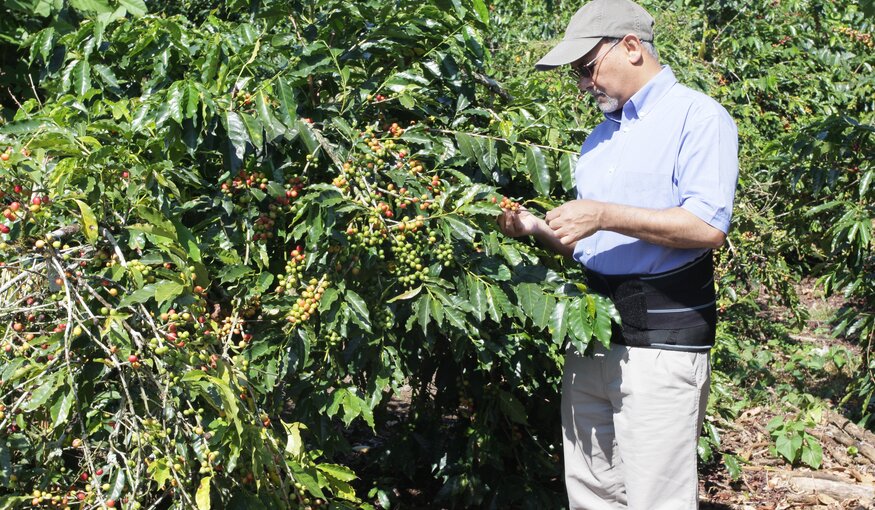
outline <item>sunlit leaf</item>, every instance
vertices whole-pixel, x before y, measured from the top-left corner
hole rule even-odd
[[[210,490],[212,476],[205,476],[200,482],[195,495],[195,500],[198,510],[210,510],[211,506]]]
[[[527,148],[526,155],[526,163],[530,179],[536,191],[543,196],[549,195],[550,190],[552,183],[552,177],[546,164],[546,160],[544,155],[540,148],[531,145]]]
[[[80,209],[82,224],[82,230],[89,242],[94,243],[98,237],[98,228],[96,216],[90,207],[80,200],[74,200]]]

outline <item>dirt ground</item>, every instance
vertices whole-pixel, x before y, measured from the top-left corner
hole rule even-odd
[[[875,509],[875,435],[856,426],[837,413],[827,411],[823,420],[811,433],[819,438],[823,447],[824,465],[817,471],[791,466],[768,454],[769,434],[764,425],[774,417],[762,408],[756,408],[744,413],[736,420],[734,428],[723,432],[724,447],[748,460],[748,464],[743,466],[740,480],[732,481],[724,470],[702,474],[700,482],[701,510],[773,510],[796,509],[842,510]]]
[[[875,434],[851,423],[827,401],[827,407],[819,424],[810,433],[818,438],[823,448],[823,466],[818,470],[791,466],[769,453],[770,437],[765,425],[776,416],[770,407],[754,407],[743,412],[730,427],[722,432],[723,448],[747,460],[747,464],[743,465],[740,480],[732,481],[725,469],[702,473],[700,483],[700,509],[705,510],[773,510],[796,509],[840,510],[875,509]],[[859,347],[827,335],[828,326],[825,322],[831,310],[842,304],[837,298],[823,299],[809,281],[799,288],[800,301],[809,310],[810,318],[806,328],[791,339],[800,342],[814,342],[825,348],[837,344],[859,353]]]

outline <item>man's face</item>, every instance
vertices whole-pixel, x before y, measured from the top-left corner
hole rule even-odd
[[[598,108],[604,113],[608,113],[618,110],[621,106],[620,99],[609,93],[610,87],[612,70],[616,70],[615,66],[611,65],[611,53],[615,52],[614,48],[623,41],[611,42],[602,40],[597,46],[577,61],[571,64],[572,68],[578,77],[578,86],[580,90],[589,93],[596,100]]]

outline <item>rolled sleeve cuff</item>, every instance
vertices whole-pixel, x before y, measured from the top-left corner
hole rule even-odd
[[[710,225],[726,234],[729,230],[731,216],[726,209],[713,206],[699,200],[693,199],[687,199],[681,206],[682,209],[686,210]]]

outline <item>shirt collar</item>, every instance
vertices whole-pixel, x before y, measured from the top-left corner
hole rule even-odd
[[[604,114],[607,118],[621,124],[631,119],[643,117],[652,110],[657,103],[661,100],[677,81],[676,77],[671,69],[668,65],[663,65],[661,71],[649,81],[627,101],[621,109],[617,111]]]

